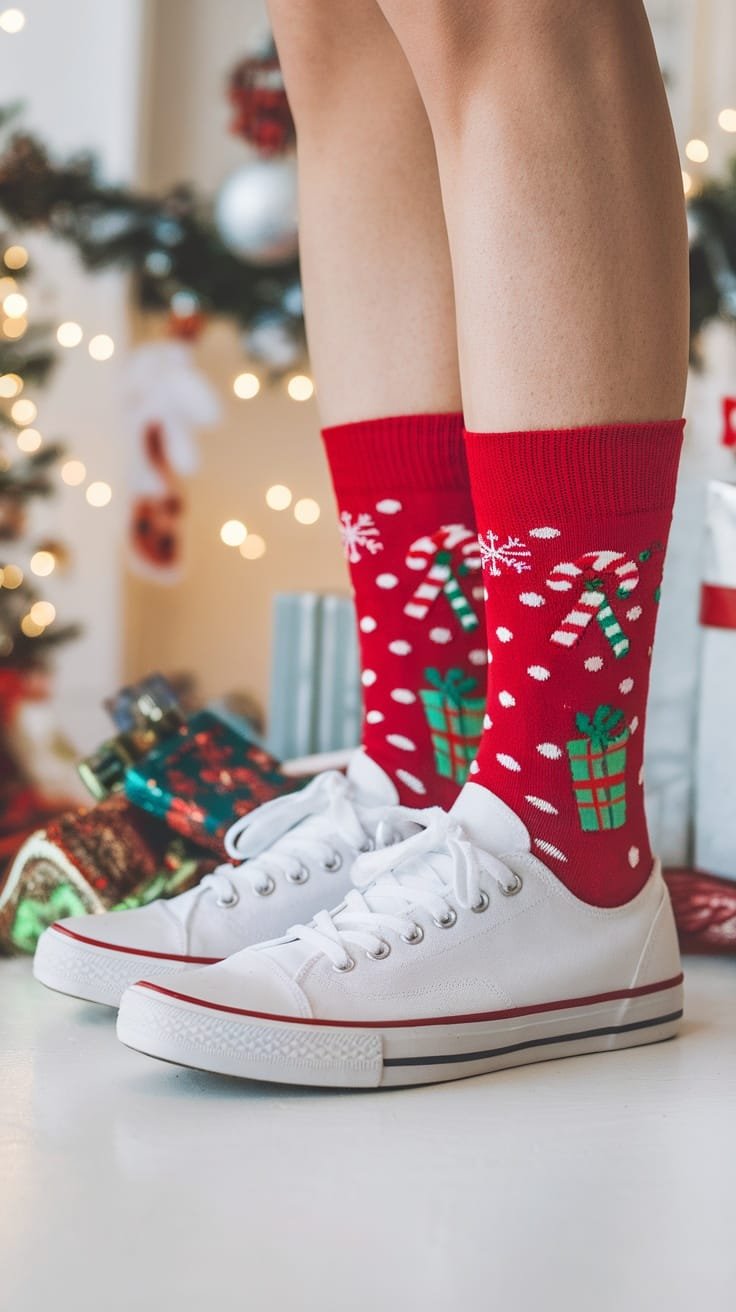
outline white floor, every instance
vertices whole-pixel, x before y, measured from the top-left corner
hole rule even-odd
[[[736,1303],[736,962],[691,959],[687,964],[687,1026],[681,1039],[660,1046],[541,1065],[425,1090],[340,1094],[252,1085],[177,1069],[138,1056],[116,1044],[111,1012],[52,995],[34,983],[26,960],[0,961],[0,1307],[11,1312],[189,1312],[249,1312],[492,1309],[502,1312],[678,1312],[686,1309],[731,1312]]]

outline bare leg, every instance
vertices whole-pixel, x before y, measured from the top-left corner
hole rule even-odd
[[[684,209],[679,169],[667,105],[641,0],[405,0],[380,0],[414,71],[430,118],[436,143],[455,279],[464,411],[469,429],[504,430],[674,417],[681,413],[687,362],[687,272]]]
[[[298,133],[300,197],[300,243],[311,356],[323,425],[397,414],[458,411],[460,407],[452,281],[434,147],[427,117],[403,52],[374,0],[270,0],[270,13]]]

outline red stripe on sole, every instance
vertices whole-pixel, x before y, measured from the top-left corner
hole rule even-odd
[[[92,938],[71,930],[56,921],[49,928],[82,943],[109,951],[149,958],[201,965],[217,964],[220,958],[201,957],[159,952],[112,944]]]
[[[631,989],[624,989],[586,997],[560,1000],[528,1007],[522,1007],[492,1012],[455,1015],[447,1017],[378,1021],[305,1018],[268,1013],[221,1004],[190,996],[144,980],[137,981],[134,987],[147,989],[191,1004],[226,1013],[291,1024],[348,1028],[367,1028],[374,1029],[407,1028],[492,1021],[584,1006],[596,1003],[643,996],[675,987],[682,983],[684,977],[681,973],[671,979]]]

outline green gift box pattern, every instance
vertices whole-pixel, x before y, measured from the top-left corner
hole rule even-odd
[[[621,828],[626,822],[626,772],[627,744],[630,734],[623,710],[601,704],[591,717],[579,711],[575,718],[576,726],[584,736],[567,742],[567,750],[580,823],[583,831],[592,832]]]
[[[452,668],[443,675],[434,667],[425,670],[425,678],[432,687],[420,691],[433,746],[437,774],[461,784],[466,780],[471,762],[475,757],[483,725],[486,698],[468,696],[477,686],[477,680],[458,668]]]

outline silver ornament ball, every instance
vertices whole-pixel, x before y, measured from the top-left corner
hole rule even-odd
[[[223,242],[232,253],[254,264],[263,265],[285,263],[296,256],[298,243],[297,222],[297,186],[295,161],[293,155],[271,159],[256,159],[241,167],[227,178],[220,191],[215,204],[215,222]]]

